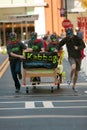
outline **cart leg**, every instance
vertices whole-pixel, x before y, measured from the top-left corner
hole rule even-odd
[[[53,87],[51,87],[51,93],[55,92],[54,91]]]
[[[26,85],[26,70],[24,68],[23,73],[23,84]]]
[[[57,89],[60,89],[60,83],[57,84]]]
[[[29,92],[29,88],[27,86],[26,88],[26,94],[30,93]]]
[[[58,82],[57,87],[57,89],[60,89],[60,75],[58,73],[57,78]]]

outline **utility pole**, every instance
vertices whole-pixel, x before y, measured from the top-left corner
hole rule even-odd
[[[65,0],[65,16],[67,20],[67,0]]]

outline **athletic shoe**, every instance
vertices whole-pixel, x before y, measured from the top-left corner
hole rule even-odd
[[[72,87],[72,88],[74,92],[78,92],[79,91],[74,88],[76,87]]]
[[[70,79],[69,81],[68,79],[67,84],[70,85],[71,83]]]

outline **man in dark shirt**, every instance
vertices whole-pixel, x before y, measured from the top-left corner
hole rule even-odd
[[[70,77],[70,81],[68,83],[70,84],[73,79],[73,84],[72,88],[75,92],[76,91],[75,88],[76,83],[78,78],[78,73],[80,70],[82,57],[81,50],[85,48],[85,44],[82,39],[79,38],[73,34],[73,32],[72,28],[67,28],[66,31],[66,37],[62,40],[60,41],[58,45],[59,45],[59,50],[65,43],[66,45],[66,46],[68,54],[68,59],[70,63],[71,67]]]
[[[27,52],[35,52],[39,53],[40,52],[44,52],[45,51],[44,46],[44,41],[42,39],[38,39],[37,37],[37,33],[35,32],[31,32],[30,37],[31,35],[31,37],[27,44],[28,46],[26,50],[24,51]],[[35,82],[41,83],[40,82],[40,77],[32,77],[32,81]],[[32,83],[32,85],[35,85],[37,83]]]
[[[15,86],[16,90],[15,92],[18,93],[20,92],[20,88],[21,86],[19,80],[20,79],[22,79],[21,68],[21,59],[25,59],[24,55],[23,57],[22,54],[23,49],[26,49],[26,47],[23,43],[18,41],[17,38],[17,34],[15,32],[11,32],[9,35],[9,38],[7,42],[7,51],[9,58],[11,71]]]
[[[32,32],[31,34],[31,38],[28,42],[27,45],[28,43],[28,47],[26,51],[27,52],[44,52],[44,44],[42,39],[38,39],[37,37],[37,33],[36,32]]]
[[[55,34],[51,34],[50,39],[52,40],[48,43],[46,51],[51,52],[58,52],[58,45],[57,36]]]

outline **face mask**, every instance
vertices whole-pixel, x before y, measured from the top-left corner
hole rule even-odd
[[[66,32],[66,34],[68,37],[72,37],[73,35],[73,31],[70,29],[69,28]]]
[[[31,38],[32,41],[35,41],[36,39],[35,35],[34,37],[33,35]]]
[[[69,33],[67,33],[68,38],[69,37],[72,37],[73,35],[73,33],[71,32]]]
[[[12,40],[10,41],[15,41],[17,39],[14,37],[10,39]]]
[[[56,38],[53,38],[51,39],[53,43],[54,42],[56,41]]]

